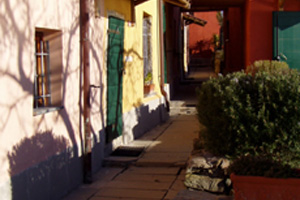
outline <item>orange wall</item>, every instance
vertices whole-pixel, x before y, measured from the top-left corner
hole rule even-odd
[[[220,27],[217,20],[216,16],[217,12],[213,11],[215,12],[195,12],[194,15],[196,17],[204,20],[208,23],[203,27],[195,24],[191,24],[189,27],[189,43],[190,53],[193,54],[197,54],[202,53],[199,51],[207,51],[209,50],[213,52],[214,48],[212,44],[213,40],[213,35],[215,34],[219,34],[219,31]],[[201,45],[201,47],[199,47],[199,42],[205,43],[205,45]]]

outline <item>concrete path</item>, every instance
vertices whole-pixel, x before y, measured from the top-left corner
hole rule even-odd
[[[143,199],[156,200],[170,200],[175,198],[179,191],[186,189],[183,184],[185,173],[185,166],[189,156],[193,148],[193,140],[198,137],[199,126],[194,111],[189,111],[189,115],[180,115],[172,116],[169,121],[145,134],[144,136],[130,144],[132,146],[145,146],[144,152],[137,158],[111,157],[107,159],[107,167],[102,168],[94,178],[94,182],[89,185],[81,185],[78,189],[67,196],[64,200],[113,200],[117,199],[130,200],[139,200]],[[117,167],[117,163],[123,163],[124,164]]]

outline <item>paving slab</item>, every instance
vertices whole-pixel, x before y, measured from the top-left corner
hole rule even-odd
[[[168,191],[166,195],[163,200],[170,200],[174,199],[177,195],[179,191],[173,190],[168,190]]]
[[[172,142],[171,139],[169,143],[165,142],[162,142],[158,145],[151,145],[151,147],[145,151],[148,152],[155,152],[159,153],[164,152],[164,153],[168,152],[173,153],[189,153],[192,151],[193,147],[193,139],[197,137],[195,137],[190,139],[192,141],[188,143],[180,142],[181,140],[182,142],[182,138],[178,138],[178,140]]]
[[[188,159],[193,148],[193,142],[194,138],[198,138],[199,126],[195,115],[179,115],[171,117],[169,121],[164,124],[153,129],[128,145],[136,147],[145,147],[145,149],[139,157],[108,157],[111,163],[124,163],[120,167],[114,168],[110,166],[102,169],[94,176],[94,182],[89,185],[84,185],[80,187],[66,198],[63,200],[115,200],[119,199],[126,200],[140,200],[144,199],[163,200],[169,200],[177,198],[179,191],[186,190],[183,182],[185,178],[185,167]]]
[[[197,120],[197,116],[195,115],[179,115],[179,116],[172,118],[173,120],[173,124],[175,120],[176,121],[182,121],[180,122],[184,121],[189,120],[194,120],[198,122]]]
[[[170,185],[170,183],[168,182],[158,182],[140,181],[122,181],[118,180],[116,181],[112,181],[106,184],[104,188],[110,188],[129,189],[134,189],[153,190],[161,190],[166,191],[169,189]]]
[[[102,168],[92,177],[96,180],[100,180],[104,181],[111,180],[119,174],[123,172],[121,171],[124,171],[124,168],[113,168],[109,167],[109,168],[104,167]]]
[[[155,174],[160,175],[177,175],[180,169],[179,167],[140,167],[132,166],[125,171],[128,172],[136,174]]]
[[[138,189],[140,190],[132,189],[122,189],[108,188],[104,188],[106,189],[102,189],[93,196],[96,197],[105,197],[124,198],[131,198],[150,199],[162,199],[165,195],[167,191],[151,190],[144,190]]]
[[[185,165],[188,159],[189,155],[189,153],[188,152],[184,153],[180,153],[164,152],[163,153],[157,152],[149,152],[146,154],[136,162],[136,165],[139,166],[164,166],[169,167],[176,166],[185,167]],[[180,165],[183,164],[183,166]]]
[[[92,184],[84,184],[80,186],[75,190],[63,199],[66,200],[83,200],[88,199],[92,196],[99,191],[100,188],[105,186],[108,182],[112,180],[125,169],[123,168],[101,168],[98,173],[95,174],[93,178],[94,180]]]
[[[185,184],[184,186],[184,182],[185,181],[181,180],[176,179],[176,180],[172,185],[170,189],[171,190],[178,191],[176,192],[186,189]]]
[[[99,197],[96,196],[89,199],[90,200],[141,200],[141,198],[130,198],[114,197]],[[162,199],[156,198],[147,198],[147,200],[160,200]]]
[[[88,199],[94,195],[98,192],[98,189],[86,187],[82,187],[82,186],[80,187],[72,192],[72,193],[67,196],[68,197],[63,198],[63,200],[84,200]]]
[[[159,125],[153,129],[146,133],[144,135],[137,139],[137,140],[142,141],[152,141],[156,140],[159,136],[163,134],[165,130],[167,130],[169,127],[173,122],[172,120],[168,120],[168,121],[161,125]]]
[[[186,169],[185,168],[181,170],[179,175],[177,176],[177,180],[181,180],[184,181],[185,179],[186,173]]]
[[[153,182],[161,183],[165,182],[170,183],[174,181],[176,177],[177,176],[165,175],[151,175],[143,174],[135,175],[128,173],[124,173],[126,174],[122,174],[116,177],[114,180],[119,181],[124,181],[128,182],[133,181]]]

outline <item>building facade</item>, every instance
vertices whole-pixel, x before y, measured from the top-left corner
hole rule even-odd
[[[82,32],[82,15],[80,11],[81,1],[40,1],[26,0],[21,2],[13,0],[0,2],[1,29],[0,58],[2,62],[0,69],[2,96],[0,100],[1,119],[0,146],[0,199],[59,199],[83,182],[86,172],[93,174],[100,169],[104,158],[120,145],[125,145],[168,118],[166,88],[162,78],[161,30],[160,19],[161,1],[102,0],[88,1],[88,32]],[[82,53],[84,41],[88,41],[88,56]],[[86,67],[83,62],[87,63],[89,77],[84,74]],[[90,111],[87,118],[84,113],[87,107]],[[90,151],[86,150],[87,144],[90,144]],[[88,92],[83,90],[88,83]],[[89,96],[87,103],[85,94]],[[87,130],[91,130],[87,137]]]

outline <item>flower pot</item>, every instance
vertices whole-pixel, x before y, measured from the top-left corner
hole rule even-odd
[[[150,84],[148,85],[144,85],[144,94],[148,94],[152,91],[154,90],[154,84]]]
[[[271,178],[255,176],[242,176],[231,174],[230,177],[233,183],[233,187],[235,196],[235,200],[270,200],[300,200],[300,179],[292,178],[285,179],[279,178]]]

